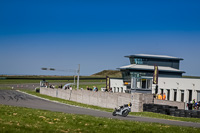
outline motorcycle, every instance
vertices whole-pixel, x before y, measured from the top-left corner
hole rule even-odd
[[[124,104],[123,106],[119,106],[119,108],[115,108],[114,112],[111,114],[114,116],[119,115],[125,117],[129,114],[130,111],[131,113],[131,108],[132,104],[130,103],[128,104]]]

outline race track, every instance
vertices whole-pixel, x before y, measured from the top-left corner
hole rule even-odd
[[[185,122],[175,121],[160,119],[150,118],[134,116],[130,116],[130,115],[126,117],[116,116],[112,116],[112,113],[106,112],[90,109],[83,108],[81,107],[77,107],[60,103],[58,103],[50,101],[33,96],[14,90],[0,90],[0,104],[16,106],[23,107],[38,109],[48,110],[52,111],[68,113],[75,114],[80,114],[89,115],[97,117],[103,117],[117,119],[134,121],[149,122],[153,122],[171,125],[186,126],[192,127],[196,127],[200,128],[200,123]]]

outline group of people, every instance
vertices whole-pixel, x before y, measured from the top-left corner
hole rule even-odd
[[[63,89],[68,90],[66,89],[72,90],[72,86],[65,86],[65,88]]]
[[[49,88],[53,88],[51,89],[57,88],[55,85],[49,85]],[[58,88],[63,88],[62,87],[62,83],[60,87],[59,85]],[[48,86],[47,87],[48,89]]]
[[[72,90],[72,86],[65,86],[64,89],[67,90],[68,89]],[[56,88],[58,88],[53,85],[51,85],[48,87],[52,89]],[[63,87],[62,83],[60,86],[57,87],[60,89],[62,89]]]
[[[86,90],[97,92],[98,90],[99,89],[95,86],[93,86],[93,89],[88,86],[87,85]],[[112,89],[113,88],[106,89],[108,88],[104,88],[102,89],[101,87],[101,91],[108,92],[113,92]]]
[[[98,90],[99,89],[95,86],[93,86],[93,89],[87,86],[86,88],[87,90],[97,92]]]
[[[113,92],[112,89],[112,88],[107,89],[107,88],[103,91],[108,92]]]
[[[195,110],[199,110],[200,108],[200,100],[199,102],[195,102],[195,100],[194,98],[192,102],[193,106],[194,111]]]
[[[48,87],[54,89],[56,87],[53,85],[51,85]]]
[[[156,99],[162,100],[166,100],[166,94],[164,92],[163,94],[161,93],[156,95]]]

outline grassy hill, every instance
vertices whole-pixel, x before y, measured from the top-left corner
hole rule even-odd
[[[189,78],[200,79],[200,76],[190,76],[184,75],[181,77],[185,78]]]
[[[118,70],[103,70],[103,71],[96,73],[90,76],[101,77],[106,77],[104,76],[114,77],[121,78],[122,76],[121,72]]]

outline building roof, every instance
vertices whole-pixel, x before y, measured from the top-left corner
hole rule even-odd
[[[135,55],[124,56],[129,58],[132,57],[136,57],[147,58],[151,58],[164,59],[178,60],[183,60],[183,58],[174,57],[172,56],[161,55],[157,55],[143,54],[133,54]]]
[[[132,65],[123,66],[119,68],[118,69],[124,70],[122,69],[126,70],[124,69],[140,70],[147,70],[154,71],[154,66],[146,65],[130,64]],[[185,73],[185,72],[178,69],[177,69],[170,67],[162,66],[158,66],[158,70],[161,71],[172,72]]]

